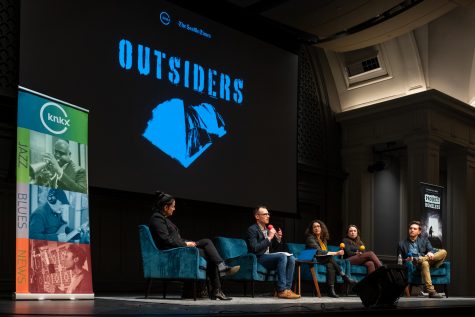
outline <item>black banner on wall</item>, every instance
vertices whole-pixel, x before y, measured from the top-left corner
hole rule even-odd
[[[420,182],[421,193],[422,211],[421,215],[422,227],[422,235],[428,237],[434,248],[442,248],[443,236],[443,230],[442,215],[444,211],[443,196],[444,187]]]

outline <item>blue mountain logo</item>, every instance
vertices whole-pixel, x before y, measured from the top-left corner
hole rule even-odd
[[[183,100],[175,98],[166,101],[156,106],[152,112],[152,119],[148,121],[147,126],[143,135],[150,142],[166,154],[177,161],[183,166],[187,168],[206,150],[212,145],[213,139],[220,138],[226,134],[225,125],[223,118],[215,109],[211,104],[205,103],[198,105],[185,106]]]

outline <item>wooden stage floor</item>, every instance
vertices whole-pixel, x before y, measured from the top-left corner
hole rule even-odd
[[[441,315],[448,317],[452,314],[466,314],[475,312],[475,298],[467,297],[454,297],[439,299],[432,299],[425,297],[400,297],[395,307],[364,307],[360,298],[356,296],[342,297],[336,299],[325,297],[319,298],[308,296],[295,300],[287,300],[274,298],[269,296],[245,297],[236,296],[230,301],[214,301],[206,299],[190,300],[183,300],[176,296],[164,299],[156,295],[145,300],[142,294],[98,294],[94,300],[73,300],[13,301],[6,294],[0,298],[0,316],[218,316],[254,316],[258,315],[267,316],[302,316],[306,315],[331,316],[343,315],[354,316],[380,316],[390,313],[404,314],[413,313],[430,314],[431,317]]]

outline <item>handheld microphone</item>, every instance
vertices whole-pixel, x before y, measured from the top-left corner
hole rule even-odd
[[[342,251],[345,247],[345,244],[342,242],[342,244],[341,242],[339,246],[340,248]],[[343,259],[343,255],[341,255],[341,259]]]
[[[365,251],[365,246],[363,245],[362,244],[359,248],[360,251],[363,252]]]
[[[271,224],[270,223],[267,227],[268,231],[272,230],[273,229],[274,229],[273,225]]]

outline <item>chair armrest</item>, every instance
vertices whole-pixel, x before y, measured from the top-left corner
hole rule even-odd
[[[167,250],[161,250],[155,253],[145,262],[144,269],[144,273],[145,277],[179,279],[192,279],[197,277],[200,270],[199,264],[200,260],[198,248],[179,247]]]
[[[257,259],[256,255],[252,253],[247,254],[236,257],[228,259],[225,261],[228,266],[233,266],[240,265],[240,270],[236,274],[226,278],[228,279],[239,280],[248,280],[257,279]]]
[[[185,247],[172,248],[174,249],[163,250],[159,252],[159,256],[165,264],[183,266],[191,266],[189,265],[198,266],[199,264],[199,251],[197,248]]]
[[[257,259],[256,255],[252,253],[248,253],[234,258],[228,259],[225,261],[228,266],[231,266],[240,265],[242,270],[243,267],[249,267],[252,269],[257,270]]]
[[[224,262],[226,262],[228,266],[233,265],[237,265],[248,264],[253,266],[257,265],[257,259],[256,255],[252,253],[250,253],[236,257],[228,259]]]
[[[410,261],[406,261],[405,263],[404,261],[404,265],[406,268],[408,273],[412,273],[412,272],[416,271],[417,267],[413,264],[414,263]]]

